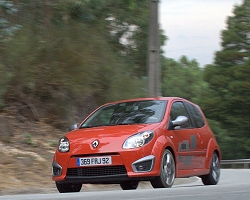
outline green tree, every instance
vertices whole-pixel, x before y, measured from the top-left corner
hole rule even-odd
[[[134,76],[143,77],[147,75],[147,60],[149,17],[149,0],[98,0],[94,1],[78,0],[64,0],[63,2],[59,1],[57,7],[60,11],[57,16],[57,20],[59,19],[66,18],[76,20],[85,23],[91,24],[102,21],[101,27],[102,26],[107,28],[103,34],[105,34],[115,50],[121,54],[126,60],[127,72]]]
[[[15,6],[13,2],[10,0],[0,0],[0,46],[2,42],[9,40],[16,30],[17,30],[21,27],[18,25],[13,24],[9,21],[8,17],[12,15],[18,11]]]
[[[57,120],[63,120],[72,121],[73,116],[78,115],[80,120],[94,108],[99,105],[106,102],[126,98],[138,97],[146,95],[145,88],[145,80],[139,76],[135,75],[134,72],[138,62],[144,62],[132,53],[128,53],[129,49],[134,52],[139,51],[146,56],[147,50],[138,49],[140,41],[146,38],[135,37],[137,30],[133,32],[130,45],[121,45],[120,40],[128,31],[128,27],[135,25],[140,28],[138,32],[146,33],[145,27],[139,25],[141,21],[147,21],[146,15],[142,15],[140,19],[133,19],[132,15],[139,16],[135,11],[141,7],[136,4],[144,1],[96,1],[92,5],[90,1],[60,0],[51,1],[27,0],[24,1],[20,0],[20,7],[19,22],[24,27],[13,38],[13,40],[7,42],[3,51],[4,60],[11,78],[6,87],[5,99],[8,106],[15,107],[17,111],[30,117],[36,115],[35,118],[43,117],[50,120],[51,123]],[[124,17],[126,12],[128,17]],[[132,44],[136,44],[135,48]]]
[[[209,89],[204,95],[203,103],[205,111],[209,118],[220,122],[223,129],[227,130],[226,141],[221,140],[221,144],[225,158],[249,158],[250,156],[250,109],[250,78],[249,74],[250,68],[250,0],[245,0],[242,5],[235,6],[234,12],[234,16],[229,17],[227,23],[227,29],[222,32],[222,50],[217,52],[214,64],[206,66],[204,74],[205,81],[207,81],[209,85]]]
[[[163,96],[176,96],[185,98],[191,101],[198,102],[196,101],[200,98],[201,92],[205,89],[206,85],[202,78],[202,74],[203,72],[196,61],[194,60],[189,61],[186,56],[182,56],[179,61],[176,61],[172,59],[163,58],[162,61],[162,92]]]
[[[12,1],[8,0],[0,0],[0,107],[4,107],[4,101],[3,96],[6,91],[6,86],[8,81],[10,77],[10,75],[6,69],[4,59],[2,56],[2,51],[4,47],[4,43],[10,40],[13,35],[14,37],[14,33],[22,26],[13,23],[13,18],[11,22],[10,19],[17,11],[16,7]]]

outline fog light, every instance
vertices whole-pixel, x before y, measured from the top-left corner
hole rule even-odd
[[[133,164],[132,162],[132,167],[134,172],[147,172],[152,171],[154,164],[155,156],[151,155],[146,157],[145,157],[136,161]]]
[[[54,161],[52,164],[52,175],[55,176],[60,176],[62,173],[62,168],[59,164]]]

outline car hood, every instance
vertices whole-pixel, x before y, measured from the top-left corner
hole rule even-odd
[[[125,140],[129,137],[139,132],[148,130],[152,130],[160,124],[155,124],[125,125],[111,126],[107,126],[87,128],[78,129],[70,132],[66,136],[70,142],[70,153],[75,155],[78,154],[87,154],[98,153],[113,152],[120,151]],[[98,141],[98,145],[95,149],[92,145],[93,141]]]

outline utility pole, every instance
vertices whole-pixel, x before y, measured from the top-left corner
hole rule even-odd
[[[149,38],[149,42],[148,63],[148,97],[154,97],[161,96],[161,86],[160,88],[161,80],[160,59],[160,55],[159,34],[158,13],[158,6],[159,0],[150,0],[150,11]]]

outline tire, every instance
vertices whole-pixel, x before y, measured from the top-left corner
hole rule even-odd
[[[175,163],[174,158],[172,154],[169,150],[166,149],[163,154],[162,157],[160,169],[160,176],[156,177],[152,180],[150,181],[153,188],[168,188],[172,187],[173,184],[175,179]]]
[[[121,188],[124,190],[133,190],[137,189],[139,182],[140,181],[125,181],[127,182],[120,183]]]
[[[220,163],[219,158],[216,152],[214,152],[211,159],[210,168],[210,173],[206,175],[201,176],[202,181],[204,185],[216,185],[218,183],[220,176]]]
[[[62,193],[78,192],[81,190],[82,186],[82,184],[65,183],[61,183],[55,182],[56,184],[56,186],[59,192]]]

